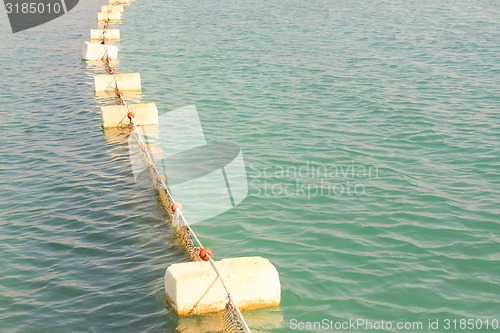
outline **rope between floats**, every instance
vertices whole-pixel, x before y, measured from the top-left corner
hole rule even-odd
[[[106,34],[109,24],[109,13],[113,12],[112,11],[113,6],[118,5],[119,3],[119,1],[114,1],[110,6],[110,7],[107,12],[108,13],[108,17],[104,22],[103,32],[101,42],[101,44],[106,45],[107,43]]]
[[[216,262],[210,254],[205,254],[218,277],[227,295],[228,302],[225,309],[226,313],[223,332],[234,332],[251,333],[250,329],[247,324],[243,316],[231,294],[231,292]],[[158,176],[161,176],[148,150],[141,150],[144,154],[147,163],[153,171],[156,177],[154,177],[160,184],[161,188],[166,194],[170,202],[174,204],[175,200],[165,183],[165,181]],[[180,227],[186,228],[190,236],[193,238],[200,249],[204,249],[204,246],[196,234],[183,215],[181,210],[178,209],[174,211],[174,218],[177,217]],[[134,121],[134,117],[129,117],[130,121],[130,125],[133,133],[141,147],[145,147],[146,145],[143,138]],[[229,312],[234,312],[236,316],[227,316]],[[126,103],[121,96],[121,98],[125,106]]]

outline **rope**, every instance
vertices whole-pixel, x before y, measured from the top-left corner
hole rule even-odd
[[[251,332],[242,314],[231,295],[230,289],[227,286],[225,279],[220,271],[218,266],[210,254],[205,254],[205,258],[200,258],[200,252],[204,247],[200,240],[183,215],[181,209],[172,210],[172,206],[175,201],[165,182],[166,178],[159,172],[149,151],[143,137],[134,121],[135,116],[125,101],[123,92],[119,88],[119,83],[116,77],[117,73],[111,65],[111,60],[106,49],[106,52],[102,59],[106,66],[108,73],[115,76],[115,90],[116,96],[120,105],[126,106],[129,111],[127,115],[130,121],[130,127],[135,138],[141,148],[144,160],[150,171],[151,178],[156,180],[159,185],[158,191],[161,201],[170,217],[177,232],[178,238],[192,261],[208,260],[216,273],[227,295],[227,302],[225,308],[225,314],[223,320],[223,333],[251,333]],[[105,22],[103,34],[102,44],[106,44],[106,32],[109,22],[109,17]],[[111,6],[119,4],[119,1],[115,1]],[[109,8],[108,13],[112,10]]]
[[[101,44],[105,45],[107,44],[106,33],[107,30],[109,25],[109,14],[108,17],[104,22],[103,33]],[[119,1],[114,1],[110,6],[110,7],[107,12],[108,14],[112,12],[113,5],[114,6],[119,4]]]
[[[112,12],[113,8],[113,6],[118,5],[119,5],[119,1],[115,1],[115,2],[109,5],[109,8],[107,12],[108,14]]]
[[[241,312],[238,308],[233,298],[225,280],[217,264],[209,254],[207,254],[208,259],[212,267],[216,273],[226,292],[228,299],[226,306],[226,312],[224,326],[227,324],[235,330],[225,330],[222,332],[236,332],[249,333],[251,332]],[[199,239],[185,218],[180,210],[176,210],[172,215],[173,219],[176,223],[172,224],[176,227],[181,242],[188,252],[191,260],[196,261],[202,260],[199,254],[204,247]],[[167,211],[171,211],[171,205],[176,202],[161,176],[148,150],[146,149],[141,149],[144,155],[147,164],[152,171],[153,178],[159,182],[160,186],[159,193],[163,192],[166,198],[167,205],[162,201],[166,207]],[[135,123],[133,117],[130,117],[130,124],[133,134],[141,147],[147,147],[142,136]],[[198,246],[194,245],[193,238]],[[125,106],[126,104],[121,96],[121,98]],[[226,318],[227,316],[230,320]]]

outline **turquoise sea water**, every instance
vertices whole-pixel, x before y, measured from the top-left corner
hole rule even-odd
[[[219,257],[261,255],[271,260],[281,274],[282,302],[280,309],[254,311],[246,315],[253,328],[276,332],[312,331],[359,332],[500,332],[500,146],[500,6],[497,1],[325,1],[218,1],[164,1],[138,0],[126,7],[122,23],[116,25],[122,34],[118,72],[140,71],[143,83],[142,102],[156,102],[161,112],[196,104],[208,139],[231,141],[241,146],[248,172],[249,195],[239,206],[217,217],[195,225],[198,235]],[[188,259],[176,243],[153,190],[135,183],[128,155],[128,131],[102,131],[99,106],[113,101],[94,97],[92,75],[104,73],[104,66],[80,61],[80,45],[96,25],[95,14],[104,1],[88,0],[55,22],[12,35],[4,9],[0,10],[0,192],[0,332],[173,332],[196,327],[195,321],[181,320],[164,305],[163,276],[166,266]],[[375,329],[297,329],[324,319],[338,323],[364,319],[376,326],[389,321],[395,326]],[[396,329],[397,322],[422,323],[422,328]],[[460,319],[480,319],[472,327],[460,330]],[[439,329],[429,329],[429,320],[439,323]]]

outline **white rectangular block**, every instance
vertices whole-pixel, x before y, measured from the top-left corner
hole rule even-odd
[[[108,75],[100,75],[94,76],[95,90],[96,93],[102,91],[114,91],[116,80],[118,83],[118,88],[124,91],[128,90],[135,91],[141,90],[141,80],[140,73],[124,73],[126,74]]]
[[[108,20],[109,22],[113,22],[120,21],[121,19],[121,13],[117,12],[113,12],[109,13],[105,12],[98,12],[98,21],[104,21]]]
[[[107,12],[111,10],[111,12],[117,12],[122,13],[124,12],[123,7],[123,5],[105,5],[101,6],[101,12]]]
[[[154,125],[158,124],[158,111],[156,105],[153,103],[147,103],[145,104],[117,105],[101,107],[102,123],[104,128],[128,126],[131,123],[127,116],[129,112],[133,112],[135,114],[134,121],[137,126]]]
[[[120,38],[120,30],[114,29],[107,29],[106,32],[106,38],[109,40],[119,40]],[[101,40],[103,36],[103,29],[91,29],[91,39],[94,40]]]
[[[209,262],[190,262],[171,265],[166,271],[164,280],[167,301],[179,316],[197,314],[204,314],[214,312],[223,311],[227,300],[227,295],[221,283]],[[279,275],[276,269],[269,260],[261,257],[246,257],[240,258],[223,259],[217,262],[219,268],[223,275],[235,301],[240,310],[247,310],[266,307],[279,306],[281,297],[281,289]]]
[[[109,57],[112,59],[118,59],[118,47],[111,45],[105,45],[98,43],[89,42],[85,41],[82,47],[82,57],[84,60],[95,61],[101,60],[105,57]]]

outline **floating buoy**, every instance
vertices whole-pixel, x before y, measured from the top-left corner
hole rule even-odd
[[[123,97],[124,94],[123,93],[121,90],[118,90],[116,93],[118,97],[121,97],[119,98]]]
[[[94,40],[102,40],[103,34],[105,30],[106,38],[109,40],[119,40],[120,38],[120,30],[116,29],[91,29],[91,39]]]
[[[192,262],[173,264],[165,272],[164,282],[167,301],[179,316],[190,316],[198,314],[206,314],[224,310],[227,302],[227,294],[210,264],[198,261]],[[269,260],[261,257],[244,257],[242,258],[230,258],[216,261],[217,266],[226,274],[226,280],[231,287],[231,295],[236,300],[236,304],[240,310],[249,310],[270,307],[279,306],[281,298],[281,287],[278,272]],[[206,332],[205,328],[199,331]]]
[[[173,203],[171,206],[172,211],[175,212],[177,211],[175,210],[177,210],[181,211],[182,209],[182,204],[180,203]]]
[[[199,254],[201,259],[205,260],[203,261],[207,261],[211,258],[213,258],[213,251],[209,248],[204,248],[202,249],[201,249]]]
[[[131,120],[131,119],[135,117],[135,114],[132,112],[128,112],[127,117],[128,118]]]
[[[122,5],[105,5],[101,6],[101,12],[117,12],[122,13],[124,12],[123,7]]]
[[[120,90],[125,91],[141,91],[141,78],[139,73],[122,73],[124,74],[108,75],[110,74],[102,75],[98,75],[94,76],[95,92],[98,93],[100,92],[115,91],[116,83],[118,80]],[[101,56],[99,59],[103,58]]]
[[[99,12],[98,15],[98,22],[103,22],[101,21],[109,22],[114,21],[112,22],[120,21],[121,19],[121,13],[119,12]]]
[[[103,128],[118,127],[129,125],[129,120],[127,116],[129,112],[135,113],[134,122],[136,126],[151,125],[158,125],[158,111],[156,105],[153,103],[147,103],[145,104],[137,104],[119,105],[105,106],[101,107],[102,122]],[[151,150],[148,145],[146,150]],[[121,74],[117,74],[118,77]]]
[[[84,60],[97,61],[102,59],[107,56],[108,62],[113,59],[117,59],[118,55],[118,47],[111,45],[104,45],[99,43],[89,42],[84,42],[82,48],[81,56]]]
[[[145,152],[149,149],[148,148],[147,145],[142,145],[141,148],[142,151]]]
[[[165,182],[166,180],[166,176],[162,175],[158,175],[156,178],[157,182],[160,183]]]

